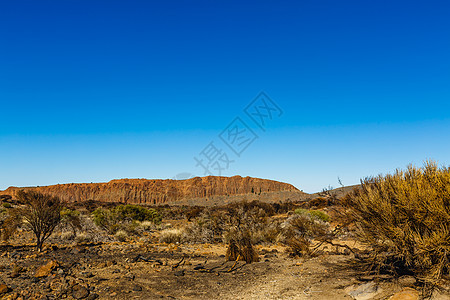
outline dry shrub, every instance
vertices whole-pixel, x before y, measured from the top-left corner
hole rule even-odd
[[[251,242],[251,236],[248,230],[238,228],[234,228],[227,232],[226,237],[228,241],[228,247],[226,253],[226,260],[237,260],[238,258],[241,260],[246,261],[246,263],[259,262],[259,257]]]
[[[313,253],[310,249],[310,241],[305,238],[301,236],[295,238],[291,238],[286,241],[286,245],[289,246],[287,250],[290,255],[296,257],[309,256]]]
[[[85,240],[92,243],[106,242],[110,242],[114,240],[114,237],[108,235],[108,233],[97,226],[90,215],[82,215],[84,214],[80,215],[81,221],[83,225],[83,232],[77,234],[76,241],[77,241],[78,237],[81,241],[86,236]]]
[[[229,244],[231,251],[234,247],[230,243],[230,236],[236,234],[236,231],[247,232],[251,245],[260,244],[270,244],[287,241],[283,227],[283,220],[279,218],[271,218],[275,213],[294,209],[299,207],[291,203],[278,203],[272,204],[255,201],[250,202],[244,201],[233,203],[220,207],[203,208],[201,211],[184,230],[182,242],[197,243],[217,243],[222,242]],[[240,244],[236,242],[237,247]]]
[[[226,209],[231,210],[239,210],[248,212],[249,211],[259,211],[261,216],[262,215],[263,215],[267,217],[269,216],[273,216],[275,213],[275,209],[273,205],[268,203],[257,201],[255,200],[250,202],[244,201],[231,203],[226,206]]]
[[[123,242],[125,242],[128,236],[128,233],[126,231],[122,230],[118,230],[115,234],[114,236],[120,241]]]
[[[228,230],[229,228],[238,224],[239,223],[244,223],[244,219],[247,224],[254,224],[255,220],[250,219],[259,217],[255,216],[262,212],[254,212],[256,211],[249,212],[237,205],[231,205],[218,208],[213,208],[205,209],[186,229],[186,241],[194,243],[201,243],[205,242],[212,243],[217,243],[222,241],[224,232]]]
[[[317,197],[307,202],[308,207],[310,208],[315,207],[320,209],[325,207],[330,206],[334,204],[333,199],[332,199],[328,197]]]
[[[238,245],[243,259],[246,263],[258,262],[259,260],[259,256],[253,246],[250,238],[246,238],[246,239],[241,240],[240,244]]]
[[[79,244],[88,242],[92,239],[90,239],[90,235],[85,232],[82,232],[78,234],[75,238],[75,242]]]
[[[160,235],[159,240],[161,243],[169,243],[167,244],[174,243],[179,243],[182,241],[183,231],[179,229],[168,229],[161,231]]]
[[[212,243],[217,241],[215,234],[214,236],[214,232],[207,224],[197,221],[195,221],[187,226],[184,230],[182,240],[189,243]]]
[[[0,195],[0,201],[4,201],[8,202],[12,201],[12,196],[8,195]]]
[[[287,219],[284,225],[284,234],[288,239],[294,237],[298,236],[308,238],[316,238],[325,235],[328,231],[328,225],[327,223],[315,218],[309,214],[302,214],[298,215],[293,215]]]
[[[272,221],[271,217],[278,211],[283,211],[289,207],[297,207],[290,204],[271,204],[255,201],[249,202],[243,201],[233,203],[220,207],[204,208],[200,214],[185,228],[185,232],[183,237],[183,241],[193,243],[207,243],[230,242],[227,238],[228,233],[236,228],[243,231],[248,231],[250,235],[251,244],[268,244],[275,243],[281,240],[282,231],[281,220],[276,219]]]
[[[50,237],[48,241],[52,243],[102,243],[115,241],[116,239],[114,236],[109,234],[108,232],[94,224],[93,220],[91,215],[86,212],[80,212],[78,217],[82,226],[81,230],[74,232],[70,226],[68,227],[64,224],[61,223],[55,230],[55,233]]]
[[[221,214],[227,216],[227,217],[224,223],[225,227],[223,229],[223,241],[228,244],[228,247],[226,257],[229,260],[235,260],[239,257],[240,259],[250,263],[259,261],[259,257],[253,246],[254,242],[265,238],[268,221],[268,217],[274,214],[274,210],[272,206],[268,204],[255,201],[251,202],[244,202],[234,203],[227,206],[227,214]],[[259,236],[259,240],[255,238]]]
[[[12,209],[14,210],[9,210],[8,213],[2,221],[1,228],[1,237],[3,241],[6,241],[10,239],[21,225],[23,224],[23,220],[22,216],[21,211],[17,209]]]
[[[139,227],[143,229],[141,230],[148,231],[155,230],[156,228],[156,224],[152,222],[148,221],[144,221],[139,223]]]
[[[260,226],[252,232],[252,244],[274,244],[278,242],[282,239],[283,232],[282,225],[282,220],[269,220],[263,225],[265,226]]]
[[[294,256],[304,256],[311,255],[310,247],[314,239],[323,239],[329,232],[329,227],[328,223],[322,221],[309,214],[295,214],[291,216],[284,222],[283,227],[282,242],[288,246],[288,252]]]
[[[201,213],[202,213],[204,209],[203,207],[195,206],[193,207],[189,207],[191,208],[186,209],[185,216],[188,221],[190,221],[195,218],[199,217]]]
[[[370,262],[376,271],[388,271],[395,274],[411,272],[428,282],[434,282],[450,271],[450,168],[439,168],[434,162],[427,162],[422,169],[410,165],[406,171],[397,170],[393,175],[381,176],[363,179],[361,188],[354,191],[346,201],[356,225],[360,239],[373,249]]]
[[[233,240],[231,240],[228,245],[228,247],[226,253],[226,259],[232,261],[237,260],[240,255],[240,252],[238,247],[235,241]]]
[[[71,231],[65,231],[60,234],[60,239],[64,241],[70,241],[75,239],[76,235]]]

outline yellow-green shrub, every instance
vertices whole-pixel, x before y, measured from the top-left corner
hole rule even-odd
[[[423,168],[409,166],[406,171],[398,170],[391,175],[373,177],[364,179],[361,188],[354,191],[346,201],[359,232],[360,239],[373,249],[373,258],[372,262],[379,269],[385,269],[395,272],[412,272],[427,281],[433,281],[441,278],[443,274],[448,274],[450,267],[450,169],[445,167],[439,168],[434,162],[427,162]]]
[[[312,218],[325,222],[329,222],[330,220],[330,219],[329,215],[322,211],[316,210],[310,210],[299,208],[294,211],[294,212],[299,215],[304,214],[310,215]]]

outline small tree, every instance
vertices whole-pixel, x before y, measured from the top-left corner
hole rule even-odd
[[[44,241],[47,240],[61,220],[61,215],[60,213],[62,208],[60,199],[49,195],[44,195],[33,191],[27,192],[23,191],[19,191],[17,195],[18,200],[25,205],[10,210],[9,216],[2,225],[2,239],[7,240],[19,226],[23,226],[33,232],[36,238],[36,249],[41,252]]]

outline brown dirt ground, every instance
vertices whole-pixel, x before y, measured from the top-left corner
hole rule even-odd
[[[355,261],[353,255],[338,254],[335,249],[326,249],[322,255],[314,258],[290,258],[281,246],[258,247],[261,262],[249,264],[242,262],[226,262],[224,256],[226,249],[224,245],[189,245],[126,243],[113,242],[94,245],[90,244],[54,248],[37,254],[31,246],[16,246],[4,245],[0,247],[0,278],[11,290],[2,296],[7,299],[74,299],[75,286],[79,285],[85,288],[90,298],[107,299],[335,299],[352,299],[348,294],[348,290],[368,282],[374,282],[379,288],[379,293],[369,299],[386,299],[406,286],[389,278],[369,277],[357,272],[350,264]],[[35,270],[50,260],[58,261],[59,267],[53,269],[46,277],[34,278]],[[434,295],[434,299],[450,299],[450,295],[443,292],[440,298]]]

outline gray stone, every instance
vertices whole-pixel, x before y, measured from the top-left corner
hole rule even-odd
[[[87,300],[93,300],[99,298],[99,295],[95,293],[90,294],[87,298]]]
[[[88,297],[89,295],[89,290],[84,287],[79,285],[75,285],[72,290],[72,294],[73,298],[78,299],[83,299]]]
[[[367,300],[371,299],[376,296],[376,295],[382,291],[375,282],[368,282],[366,283],[361,285],[355,286],[351,286],[347,288],[346,287],[346,291],[353,299],[358,300]]]

